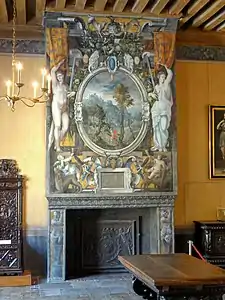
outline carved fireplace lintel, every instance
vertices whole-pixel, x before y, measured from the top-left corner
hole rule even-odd
[[[135,195],[136,194],[130,195],[114,195],[109,196],[93,195],[87,196],[87,194],[83,196],[75,197],[73,195],[69,196],[68,194],[62,195],[47,196],[49,203],[49,209],[91,209],[122,208],[155,207],[170,206],[174,207],[174,203],[176,195],[167,194],[167,193],[159,195],[152,195],[148,192],[147,195],[139,195],[141,194]]]

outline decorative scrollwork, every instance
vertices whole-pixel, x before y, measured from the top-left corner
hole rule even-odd
[[[6,178],[13,178],[17,177],[19,172],[16,161],[15,160],[7,159],[1,159],[0,162],[0,179],[1,177]]]

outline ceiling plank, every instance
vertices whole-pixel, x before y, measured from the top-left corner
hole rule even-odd
[[[22,25],[25,24],[26,24],[26,0],[16,0],[16,5],[17,19],[17,23]]]
[[[193,20],[192,26],[194,27],[198,27],[206,21],[221,9],[225,6],[225,0],[216,0],[216,2],[215,2],[207,9],[197,17]]]
[[[128,1],[129,0],[116,0],[114,5],[113,8],[113,12],[123,12],[123,11],[125,8]]]
[[[104,11],[106,5],[108,0],[95,0],[94,9],[96,11],[102,11],[100,12]]]
[[[156,14],[160,14],[164,8],[170,0],[157,0],[153,6],[152,5],[151,12]]]
[[[212,0],[200,0],[196,1],[191,5],[187,11],[187,13],[185,17],[180,20],[181,25],[185,24],[186,22],[201,10],[207,3],[211,1]]]
[[[180,13],[181,13],[182,9],[190,2],[190,0],[186,0],[180,1],[182,0],[176,0],[174,4],[170,7],[169,12],[171,14],[176,15]]]
[[[76,0],[75,5],[75,10],[83,10],[85,7],[87,0]]]
[[[56,8],[61,9],[65,8],[66,4],[66,0],[56,0],[56,5],[55,3]]]
[[[142,13],[145,8],[147,5],[149,1],[150,0],[136,0],[132,8],[132,12],[137,13]]]
[[[7,11],[6,2],[4,1],[0,1],[0,23],[7,23],[8,21],[8,15]]]
[[[220,31],[225,31],[225,22],[224,22],[217,28],[216,32],[217,31],[222,32]],[[221,33],[220,35],[222,35]]]
[[[178,31],[176,35],[176,45],[186,45],[207,46],[224,47],[225,45],[225,34],[221,31],[222,32],[210,31],[203,31],[197,28],[195,29],[190,29],[183,31],[183,30]]]
[[[45,10],[46,2],[46,0],[36,0],[36,17],[38,18],[42,18],[44,10]]]
[[[219,25],[224,21],[225,21],[225,11],[222,11],[219,15],[215,17],[208,22],[207,22],[203,28],[205,30],[212,30]]]

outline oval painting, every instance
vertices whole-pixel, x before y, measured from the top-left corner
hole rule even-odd
[[[125,148],[133,142],[137,137],[142,127],[142,109],[143,95],[137,81],[127,73],[122,70],[118,70],[112,77],[105,68],[104,71],[98,73],[91,77],[84,89],[81,101],[82,101],[83,129],[90,140],[100,148],[110,150],[117,150]]]

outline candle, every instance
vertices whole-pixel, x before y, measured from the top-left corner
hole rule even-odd
[[[47,78],[48,88],[47,86],[48,90],[49,95],[51,92],[51,76],[52,75],[48,74]]]
[[[11,96],[11,89],[12,83],[9,79],[8,81],[6,81],[7,92],[7,96]]]
[[[37,96],[37,92],[38,82],[35,81],[35,83],[34,81],[32,85],[34,90],[33,91],[33,96],[35,100]]]
[[[21,72],[23,67],[21,63],[19,61],[16,65],[17,73],[17,83],[21,83]]]
[[[42,72],[42,88],[45,88],[46,79],[47,71],[44,67],[41,72]]]

